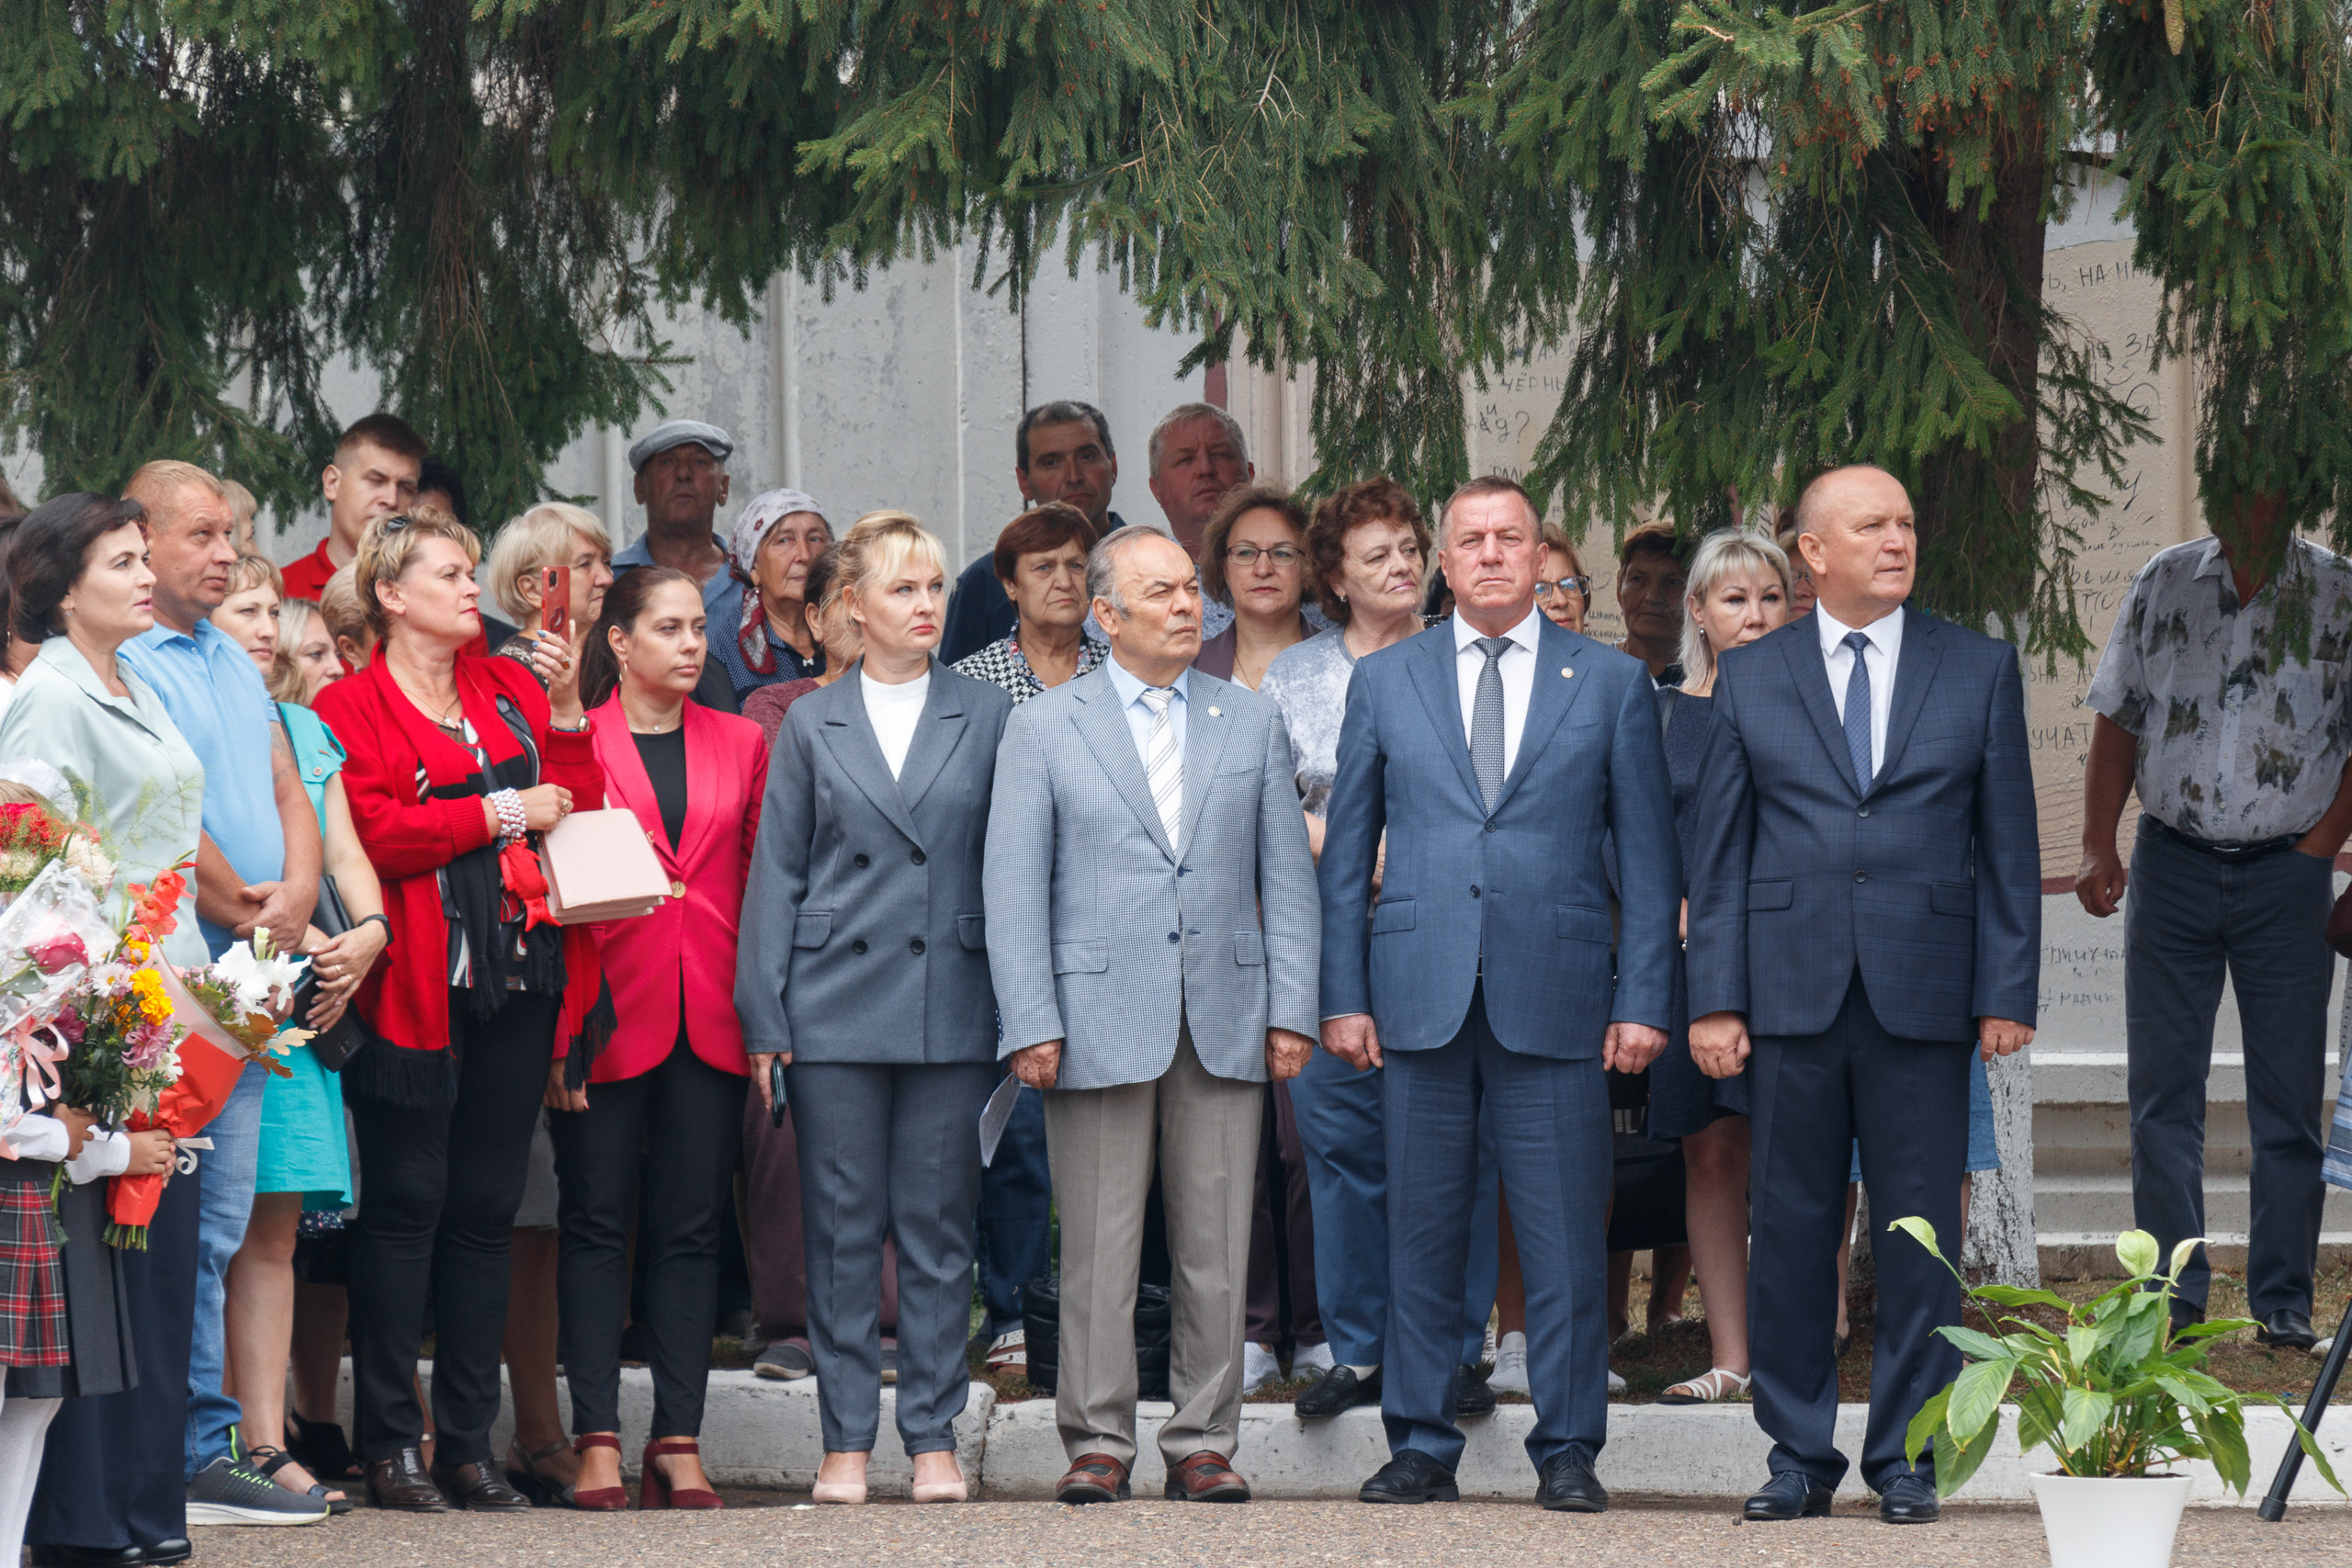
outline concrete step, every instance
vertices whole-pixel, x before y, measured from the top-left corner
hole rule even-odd
[[[1687,1407],[1611,1404],[1606,1443],[1595,1467],[1603,1484],[1618,1495],[1732,1505],[1764,1481],[1770,1447],[1747,1404]],[[705,1465],[720,1484],[806,1491],[822,1450],[815,1381],[773,1383],[744,1371],[713,1372],[701,1439]],[[1245,1404],[1235,1463],[1263,1498],[1348,1498],[1388,1457],[1378,1409],[1358,1408],[1329,1421],[1303,1423],[1288,1404]],[[997,1404],[989,1385],[974,1383],[956,1427],[959,1461],[978,1496],[1000,1499],[1046,1499],[1067,1465],[1050,1400]],[[1504,1404],[1492,1415],[1463,1422],[1468,1447],[1456,1474],[1464,1498],[1531,1498],[1536,1481],[1523,1445],[1535,1419],[1531,1404]],[[1959,1495],[1962,1502],[2030,1502],[2029,1473],[2055,1468],[2045,1452],[2021,1456],[2015,1440],[2015,1411],[2004,1411],[2002,1433],[1983,1467]],[[2202,1462],[2182,1466],[2197,1477],[2192,1498],[2205,1506],[2257,1501],[2290,1437],[2287,1417],[2274,1407],[2247,1411],[2247,1434],[2256,1483],[2250,1500],[2228,1492]],[[885,1388],[869,1482],[877,1496],[905,1496],[912,1471],[895,1431],[895,1389]],[[652,1416],[650,1374],[641,1368],[621,1373],[621,1448],[624,1464],[632,1475]],[[1136,1493],[1157,1496],[1164,1474],[1154,1439],[1173,1406],[1157,1401],[1138,1405]],[[2324,1424],[2318,1438],[2340,1473],[2352,1473],[2352,1420]],[[1868,1406],[1841,1404],[1836,1440],[1849,1456],[1860,1452]],[[2298,1508],[2342,1501],[2309,1472],[2293,1499]],[[491,1440],[503,1453],[512,1430],[503,1415]],[[1863,1496],[1860,1480],[1849,1471],[1840,1496]],[[348,1368],[341,1418],[349,1420]]]
[[[2121,1049],[2030,1048],[2036,1108],[2052,1105],[2127,1105],[2128,1054]],[[2245,1053],[2217,1048],[2212,1056],[2208,1077],[2208,1104],[2244,1103],[2245,1097]],[[2327,1054],[2324,1081],[2326,1094],[2333,1099],[2340,1068],[2338,1054],[2333,1049]]]
[[[2133,1224],[2133,1209],[2129,1169],[2112,1174],[2036,1173],[2034,1219],[2040,1234],[2077,1233],[2111,1236]],[[2250,1179],[2243,1174],[2215,1173],[2209,1169],[2204,1184],[2206,1227],[2209,1235],[2241,1235],[2250,1229]],[[2327,1189],[2323,1229],[2352,1233],[2352,1192],[2331,1187]]]

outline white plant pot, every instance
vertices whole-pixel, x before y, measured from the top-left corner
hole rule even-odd
[[[2165,1568],[2171,1560],[2177,1529],[2191,1483],[2186,1474],[2135,1477],[2076,1477],[2057,1473],[2033,1473],[2030,1478],[2043,1521],[2053,1568]]]

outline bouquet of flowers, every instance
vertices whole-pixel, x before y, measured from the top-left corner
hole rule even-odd
[[[189,1035],[178,1055],[178,1076],[152,1110],[130,1116],[132,1130],[162,1127],[181,1141],[194,1136],[213,1121],[229,1099],[247,1064],[258,1061],[278,1077],[291,1073],[277,1057],[311,1036],[305,1030],[279,1031],[273,1008],[288,1000],[308,961],[276,954],[266,933],[258,933],[202,969],[181,973],[157,955],[152,970],[161,994],[171,1003],[174,1023],[187,1027]],[[163,1191],[164,1175],[113,1178],[109,1195],[107,1242],[116,1247],[145,1249],[148,1226]],[[175,929],[177,899],[186,884],[173,872],[142,896],[130,944],[146,954],[154,940]]]
[[[174,1019],[175,1010],[156,968],[109,962],[91,971],[51,1025],[67,1047],[59,1098],[113,1128],[153,1114],[181,1075],[179,1046],[187,1031]]]
[[[119,940],[85,876],[61,857],[51,859],[0,915],[0,1133],[22,1116],[28,1100],[35,1107],[62,1094],[56,1066],[68,1059],[80,1015],[74,1002],[95,971],[108,964]],[[14,1157],[14,1150],[0,1137],[0,1156]]]
[[[0,803],[0,896],[14,896],[28,890],[51,865],[61,862],[81,875],[97,896],[103,897],[114,876],[114,861],[103,848],[96,829],[85,823],[63,820],[45,805],[23,802]]]

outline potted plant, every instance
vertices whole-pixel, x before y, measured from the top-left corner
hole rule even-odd
[[[1993,1446],[2001,1404],[2014,1393],[2020,1450],[2047,1447],[2059,1463],[2056,1472],[2030,1475],[2055,1568],[2163,1568],[2168,1562],[2190,1477],[2163,1470],[2176,1460],[2207,1459],[2226,1484],[2244,1494],[2251,1475],[2243,1407],[2250,1401],[2277,1404],[2288,1414],[2303,1451],[2331,1485],[2342,1491],[2324,1455],[2282,1396],[2233,1392],[2202,1369],[2213,1337],[2258,1325],[2248,1320],[2211,1320],[2175,1332],[2168,1304],[2198,1239],[2180,1242],[2162,1273],[2156,1239],[2142,1230],[2120,1235],[2115,1250],[2128,1278],[2087,1302],[2074,1303],[2048,1291],[1961,1284],[1984,1313],[1986,1331],[1954,1325],[1938,1330],[1967,1360],[1959,1377],[1925,1404],[1908,1428],[1905,1453],[1914,1463],[1931,1438],[1936,1442],[1938,1495],[1949,1497],[1974,1472]],[[1951,1269],[1929,1223],[1912,1216],[1893,1222]],[[2026,1307],[2049,1308],[2063,1316],[2063,1329],[2015,1314]]]

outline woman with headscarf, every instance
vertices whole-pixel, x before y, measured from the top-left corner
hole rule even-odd
[[[773,489],[752,497],[739,513],[731,540],[732,571],[745,588],[738,633],[731,638],[718,638],[711,649],[729,674],[739,701],[759,687],[816,676],[826,671],[826,652],[812,634],[805,612],[808,565],[833,542],[829,525],[813,497],[794,489]]]

